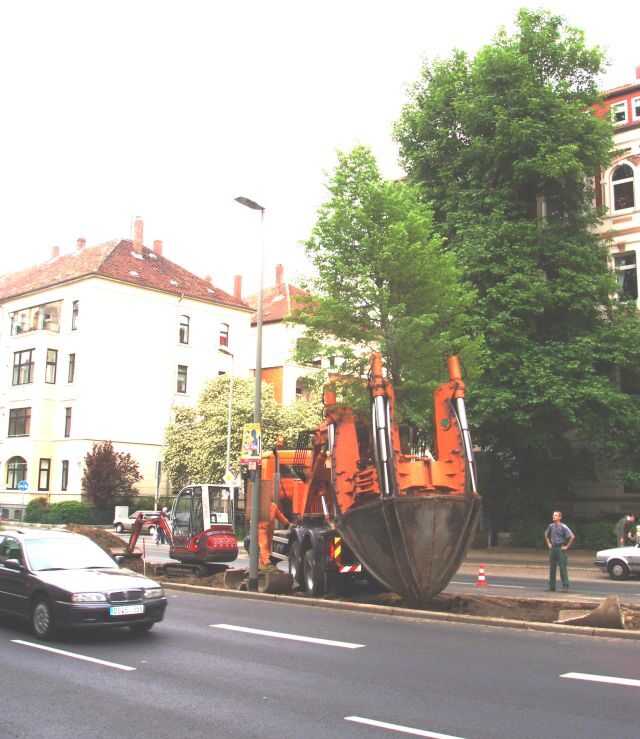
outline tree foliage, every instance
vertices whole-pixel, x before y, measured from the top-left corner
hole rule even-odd
[[[230,378],[227,374],[212,380],[207,384],[195,408],[177,406],[174,419],[165,432],[164,467],[175,491],[192,482],[222,482],[226,464],[229,387]],[[284,436],[285,445],[295,445],[299,431],[317,426],[320,419],[320,405],[300,399],[282,409],[276,402],[271,385],[263,382],[261,396],[262,451],[267,451],[274,447],[279,436]],[[255,383],[253,379],[233,377],[232,393],[230,467],[240,468],[243,426],[254,421]]]
[[[593,107],[598,101],[597,76],[603,68],[603,52],[585,47],[583,34],[549,12],[521,10],[517,17],[517,31],[511,37],[503,30],[472,59],[462,52],[426,65],[395,130],[403,161],[411,180],[422,185],[424,194],[435,203],[435,221],[477,292],[474,328],[484,336],[485,372],[480,382],[470,387],[476,438],[485,450],[484,494],[534,501],[558,500],[570,493],[571,479],[592,479],[617,467],[631,478],[640,467],[640,458],[633,447],[639,431],[638,320],[633,309],[611,298],[616,288],[607,264],[607,246],[592,232],[600,217],[594,207],[591,177],[609,162],[612,132],[610,120],[596,117]]]
[[[327,182],[328,200],[319,210],[316,225],[304,247],[317,275],[309,285],[312,296],[304,308],[293,315],[292,320],[303,325],[309,342],[302,345],[307,354],[340,357],[340,375],[358,378],[357,389],[371,350],[380,351],[396,391],[400,416],[422,427],[427,425],[432,404],[431,394],[435,384],[442,379],[446,356],[452,353],[462,354],[470,366],[477,366],[478,343],[466,331],[467,315],[473,300],[473,293],[463,281],[454,256],[443,251],[441,238],[434,227],[432,209],[422,201],[419,188],[401,181],[384,181],[370,149],[360,146],[347,153],[339,153],[336,169]]]
[[[129,453],[115,452],[111,441],[94,443],[92,450],[85,455],[85,467],[82,480],[82,488],[92,503],[98,506],[112,505],[116,497],[125,495],[134,496],[138,495],[138,491],[133,486],[142,479],[138,464]]]

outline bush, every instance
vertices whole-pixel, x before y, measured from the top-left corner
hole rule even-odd
[[[86,504],[76,501],[66,501],[68,502],[56,503],[49,507],[47,522],[51,524],[65,524],[69,523],[84,524],[89,524],[92,520],[92,508]]]
[[[43,497],[39,497],[31,500],[27,505],[25,510],[24,521],[31,523],[48,523],[49,507],[47,499]]]
[[[509,546],[515,547],[544,549],[547,545],[544,536],[545,524],[514,524],[511,529],[510,533]]]
[[[595,522],[593,523],[587,523],[580,526],[576,539],[577,544],[579,539],[579,548],[596,551],[604,549],[611,548],[616,546],[616,540],[612,530],[614,525],[610,522]]]

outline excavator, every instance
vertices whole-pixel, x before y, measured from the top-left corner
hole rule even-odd
[[[448,357],[448,380],[435,390],[433,452],[413,453],[403,449],[396,414],[393,388],[384,374],[381,355],[371,354],[368,386],[370,397],[370,417],[359,418],[351,407],[338,404],[335,391],[325,389],[324,421],[310,435],[310,443],[299,443],[295,450],[276,449],[262,460],[261,491],[270,487],[265,481],[273,483],[274,497],[292,523],[288,530],[275,532],[272,554],[273,561],[287,558],[291,575],[302,589],[318,597],[335,588],[340,577],[363,573],[414,604],[424,604],[445,588],[458,568],[475,533],[481,511],[473,449],[464,403],[465,389],[458,357]]]
[[[155,523],[164,533],[169,545],[169,556],[180,564],[164,566],[167,572],[190,572],[199,576],[207,575],[212,565],[231,562],[238,558],[238,550],[237,541],[234,534],[234,499],[233,488],[226,485],[206,484],[191,484],[182,489],[173,502],[170,517],[159,511]],[[142,529],[143,513],[140,511],[134,522],[125,555],[133,556]]]

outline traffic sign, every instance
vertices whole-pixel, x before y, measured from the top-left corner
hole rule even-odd
[[[223,479],[225,483],[230,484],[235,480],[235,477],[231,471],[229,471],[224,474]]]
[[[18,490],[21,492],[25,492],[29,489],[29,485],[28,481],[24,480],[23,480],[18,483]]]

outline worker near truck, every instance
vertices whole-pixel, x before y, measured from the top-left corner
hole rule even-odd
[[[267,521],[260,521],[258,524],[258,536],[260,560],[260,566],[265,568],[270,562],[272,544],[275,528],[275,519],[287,527],[291,524],[275,502],[271,502],[269,508],[269,517]]]
[[[635,531],[634,529],[635,515],[631,513],[624,516],[615,524],[614,533],[618,546],[621,547],[633,544]]]
[[[567,568],[568,558],[567,552],[574,540],[575,536],[568,526],[562,523],[562,513],[559,511],[553,511],[552,522],[547,528],[545,533],[545,537],[549,550],[549,560],[550,564],[549,573],[549,585],[547,591],[556,591],[556,576],[557,568],[559,565],[562,584],[562,588],[565,592],[569,590],[568,567]]]

